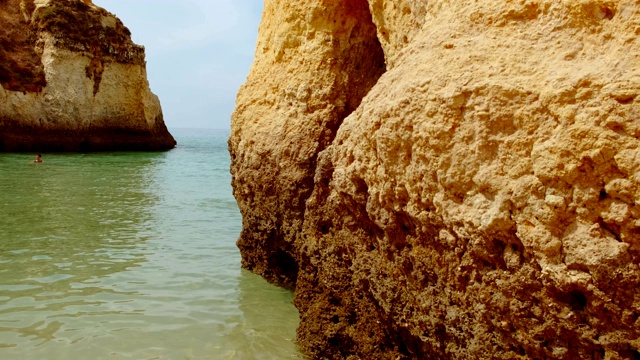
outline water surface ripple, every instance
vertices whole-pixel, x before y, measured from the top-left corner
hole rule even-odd
[[[44,154],[44,163],[34,165],[30,154],[0,154],[0,359],[302,359],[294,342],[298,317],[292,302],[291,292],[271,286],[259,277],[240,269],[240,258],[235,242],[241,227],[241,219],[230,189],[229,160],[226,144],[227,133],[219,131],[178,129],[173,131],[180,145],[168,153]]]

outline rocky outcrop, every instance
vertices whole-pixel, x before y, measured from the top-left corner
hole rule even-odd
[[[112,14],[88,1],[72,0],[5,0],[0,3],[0,23],[5,31],[0,39],[0,151],[165,150],[175,146],[175,141],[166,129],[159,100],[150,90],[146,75],[144,48],[133,43],[128,29]]]
[[[384,58],[365,0],[310,4],[305,0],[290,1],[266,1],[254,65],[247,81],[239,92],[233,120],[230,151],[233,160],[234,192],[242,210],[244,226],[242,235],[238,244],[243,253],[254,255],[242,257],[244,266],[264,275],[272,281],[285,286],[293,287],[297,274],[296,250],[293,244],[301,229],[306,200],[313,190],[313,177],[318,153],[331,143],[342,120],[358,106],[362,98],[384,71]]]
[[[239,242],[244,265],[271,280],[296,286],[296,304],[302,317],[297,340],[314,358],[552,359],[640,359],[640,49],[637,38],[640,27],[640,4],[636,1],[399,1],[373,0],[359,6],[362,15],[352,18],[363,31],[346,42],[370,46],[361,53],[383,53],[387,72],[353,72],[367,66],[345,67],[344,54],[318,40],[318,33],[345,45],[342,17],[357,13],[343,11],[354,1],[310,1],[295,7],[289,1],[267,0],[255,62],[246,85],[239,92],[230,141],[234,190],[244,217],[244,227]],[[342,112],[329,112],[338,104],[353,103]],[[345,79],[337,93],[333,78]],[[373,70],[377,60],[365,60]]]

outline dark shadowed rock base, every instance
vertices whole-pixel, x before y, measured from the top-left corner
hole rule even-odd
[[[75,152],[80,151],[84,152],[101,151],[158,151],[169,150],[175,147],[176,141],[163,125],[153,132],[146,132],[127,129],[101,129],[92,133],[67,130],[45,130],[26,127],[0,127],[0,151],[5,152]]]

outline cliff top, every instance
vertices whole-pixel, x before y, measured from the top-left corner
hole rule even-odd
[[[44,1],[24,0],[0,0],[0,27],[7,30],[0,35],[0,83],[7,90],[30,92],[39,92],[46,83],[42,65],[38,51],[44,33],[52,34],[56,46],[70,51],[86,53],[88,57],[103,59],[107,57],[118,63],[144,64],[144,48],[135,44],[131,41],[129,29],[116,17],[104,9],[80,0],[54,0]]]

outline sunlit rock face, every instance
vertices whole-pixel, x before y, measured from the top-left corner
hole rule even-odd
[[[233,162],[234,190],[243,214],[244,228],[238,244],[243,251],[243,265],[282,285],[293,286],[297,277],[298,251],[294,242],[301,230],[305,209],[305,202],[313,190],[313,179],[318,153],[331,143],[344,118],[357,108],[362,98],[384,72],[384,58],[368,8],[365,0],[335,2],[283,1],[266,1],[257,47],[255,62],[247,81],[238,94],[237,107],[233,115],[230,149]]]
[[[246,85],[239,92],[230,141],[234,190],[245,221],[239,244],[244,266],[276,282],[294,286],[301,320],[297,338],[305,351],[317,358],[552,359],[640,359],[640,43],[640,4],[636,1],[384,1],[321,1],[291,2],[267,0],[255,62]],[[351,44],[368,47],[358,53],[339,51]]]
[[[72,0],[5,0],[0,3],[0,22],[3,32],[0,38],[0,151],[165,150],[175,146],[175,141],[166,129],[159,100],[150,90],[147,79],[144,48],[133,43],[128,29],[112,14],[88,1]]]

